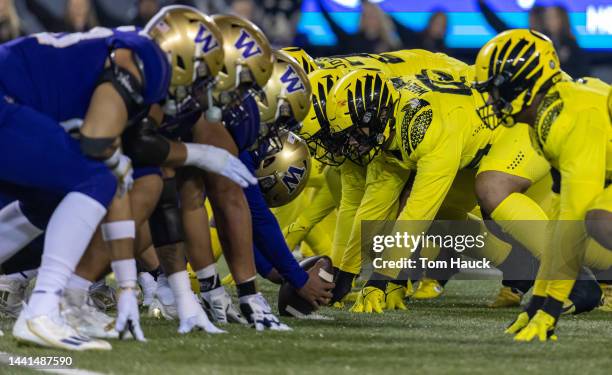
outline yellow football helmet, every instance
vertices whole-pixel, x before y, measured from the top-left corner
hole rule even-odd
[[[281,135],[282,149],[278,152],[270,155],[263,160],[260,165],[255,174],[258,179],[260,188],[269,207],[277,207],[282,206],[290,202],[294,199],[302,192],[305,187],[310,174],[311,166],[310,155],[308,147],[304,141],[293,133],[285,130]]]
[[[488,127],[494,128],[501,124],[505,126],[513,126],[515,121],[512,117],[527,108],[538,93],[547,91],[550,86],[562,78],[559,59],[551,40],[543,34],[533,30],[523,29],[515,29],[502,32],[485,44],[478,53],[475,66],[475,79],[474,88],[482,94],[488,95],[487,103],[478,109],[479,116]]]
[[[223,37],[221,31],[210,17],[191,7],[185,6],[168,6],[163,8],[149,21],[144,30],[160,47],[169,57],[172,70],[170,89],[170,95],[177,103],[182,101],[191,93],[193,83],[209,85],[223,68],[224,62]]]
[[[215,92],[220,94],[233,91],[243,85],[250,87],[263,88],[272,74],[274,60],[269,42],[261,30],[253,23],[245,19],[231,15],[214,15],[213,19],[221,30],[224,39],[225,67],[219,73],[217,82],[215,86]],[[221,103],[227,102],[222,98]]]
[[[347,74],[336,83],[330,93],[326,106],[326,111],[332,136],[336,138],[341,137],[344,146],[342,148],[344,155],[352,161],[361,165],[369,163],[380,150],[394,125],[394,113],[399,94],[385,74],[379,71],[362,69],[353,71]]]
[[[286,53],[297,61],[302,67],[307,75],[319,68],[314,59],[300,47],[285,47],[280,50]]]
[[[334,69],[324,69],[311,72],[308,76],[312,89],[312,95],[311,99],[312,103],[306,116],[302,123],[300,135],[307,143],[314,158],[322,163],[330,165],[339,165],[345,160],[341,152],[330,133],[329,128],[329,124],[325,109],[327,101],[334,84],[340,79],[341,71]]]

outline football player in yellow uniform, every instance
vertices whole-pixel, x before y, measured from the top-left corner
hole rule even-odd
[[[557,55],[551,41],[546,36],[534,31],[519,29],[501,33],[486,44],[479,52],[476,63],[476,89],[487,96],[487,103],[478,112],[490,128],[500,125],[511,126],[522,121],[533,128],[533,146],[546,157],[554,168],[560,171],[561,182],[559,215],[550,232],[539,235],[543,254],[533,297],[526,312],[521,313],[508,330],[518,341],[545,340],[555,338],[554,329],[562,308],[563,302],[568,296],[583,262],[588,233],[606,247],[605,233],[609,233],[611,212],[609,189],[605,189],[605,182],[611,166],[612,154],[610,147],[610,120],[606,112],[606,93],[599,89],[565,79],[561,72]],[[530,202],[524,202],[519,206],[514,203],[514,211],[524,210]],[[582,222],[587,218],[586,227]]]

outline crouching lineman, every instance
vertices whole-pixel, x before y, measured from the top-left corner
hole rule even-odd
[[[57,317],[58,296],[97,227],[96,217],[104,215],[105,210],[89,201],[91,197],[99,203],[107,204],[113,196],[116,184],[114,178],[105,184],[86,179],[86,169],[106,171],[104,164],[89,160],[81,155],[100,160],[112,153],[106,161],[119,179],[121,188],[102,227],[103,236],[110,244],[114,270],[121,290],[118,307],[117,330],[121,332],[130,327],[137,338],[144,341],[138,322],[133,245],[135,226],[131,217],[127,192],[132,183],[130,159],[120,153],[116,140],[126,125],[138,123],[150,106],[163,100],[168,92],[174,93],[177,87],[174,79],[170,85],[171,73],[167,58],[178,51],[160,49],[153,40],[130,27],[116,30],[95,29],[90,32],[64,35],[42,34],[17,40],[2,46],[2,71],[15,70],[15,74],[3,78],[2,120],[12,125],[3,127],[6,132],[18,125],[23,127],[11,133],[15,138],[13,145],[25,140],[29,127],[20,124],[41,122],[40,134],[56,158],[36,157],[44,148],[35,146],[36,138],[32,132],[28,157],[21,159],[21,170],[6,170],[5,182],[36,188],[53,196],[75,191],[64,198],[50,219],[47,229],[45,245],[48,249],[61,248],[61,258],[53,251],[45,250],[35,291],[27,309],[23,310],[14,328],[14,334],[18,339],[42,345],[77,350],[110,348],[109,344],[78,335]],[[19,211],[19,205],[12,205],[12,214],[3,215],[3,224],[20,227],[7,243],[3,241],[2,260],[40,233]],[[224,151],[207,153],[201,149],[190,152],[184,145],[172,144],[176,158],[186,164],[195,158],[194,165],[203,166],[220,157],[227,162],[232,157]],[[63,130],[58,121],[84,118],[79,142],[70,138]],[[42,57],[47,61],[46,70],[32,69],[28,78],[14,80],[25,66],[37,66],[28,62]],[[44,99],[59,97],[59,92],[71,94],[58,101]],[[56,222],[61,215],[78,216],[72,219],[62,218],[60,226]],[[13,159],[3,153],[2,161],[10,165]],[[79,206],[70,214],[62,213],[74,204]],[[49,66],[56,68],[49,82]],[[28,178],[28,170],[37,173],[35,178]],[[28,165],[36,159],[44,164]],[[239,170],[244,167],[234,158]],[[67,66],[66,61],[80,63]],[[45,87],[39,87],[39,82],[46,82]],[[247,172],[240,180],[249,179]],[[64,228],[64,222],[69,224],[70,229]],[[56,238],[59,233],[65,241]],[[111,193],[103,189],[110,186]],[[44,89],[48,94],[39,94]],[[3,151],[11,149],[3,146]]]
[[[532,129],[532,145],[560,172],[561,182],[559,215],[546,239],[540,267],[534,288],[534,295],[527,308],[506,331],[520,341],[556,339],[554,330],[562,309],[563,303],[571,291],[583,262],[588,235],[610,250],[609,236],[611,225],[610,187],[606,187],[611,168],[610,125],[606,102],[607,89],[569,80],[562,75],[557,55],[550,39],[535,31],[519,29],[503,32],[488,42],[479,52],[476,63],[476,89],[488,97],[487,102],[480,112],[485,122],[492,127],[499,125],[512,126],[520,122],[527,123]]]

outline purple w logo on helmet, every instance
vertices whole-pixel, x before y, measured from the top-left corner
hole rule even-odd
[[[243,29],[239,37],[235,43],[235,47],[239,50],[245,49],[242,52],[242,56],[246,59],[251,57],[262,53],[261,49],[254,39],[247,31]]]
[[[202,24],[200,24],[200,27],[194,41],[202,44],[202,52],[205,54],[209,53],[212,50],[219,47],[219,43],[212,33]]]
[[[287,70],[283,74],[280,79],[280,80],[285,86],[289,94],[300,90],[305,90],[304,85],[300,78],[292,67],[288,66]]]
[[[300,183],[304,176],[305,172],[305,168],[301,168],[294,166],[290,166],[285,174],[282,179],[282,183],[286,186],[290,194],[295,190]]]

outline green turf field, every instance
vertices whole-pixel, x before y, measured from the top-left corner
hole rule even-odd
[[[486,307],[497,291],[499,282],[490,281],[451,281],[443,297],[434,301],[409,303],[409,311],[385,313],[381,315],[358,315],[326,308],[325,314],[334,317],[333,321],[286,321],[295,329],[290,333],[258,332],[238,326],[228,326],[228,334],[217,336],[195,333],[183,337],[176,334],[177,323],[145,319],[143,324],[149,343],[113,342],[114,351],[98,353],[71,353],[74,367],[109,374],[310,374],[496,374],[610,374],[612,367],[612,315],[597,311],[580,317],[565,317],[558,326],[559,342],[518,344],[502,334],[503,328],[516,315],[517,309],[492,310]],[[17,346],[11,337],[9,323],[2,320],[1,325],[6,335],[0,339],[0,352],[24,355],[67,355],[63,352]],[[29,373],[33,372],[0,365],[0,374]],[[272,284],[261,283],[274,301]]]

